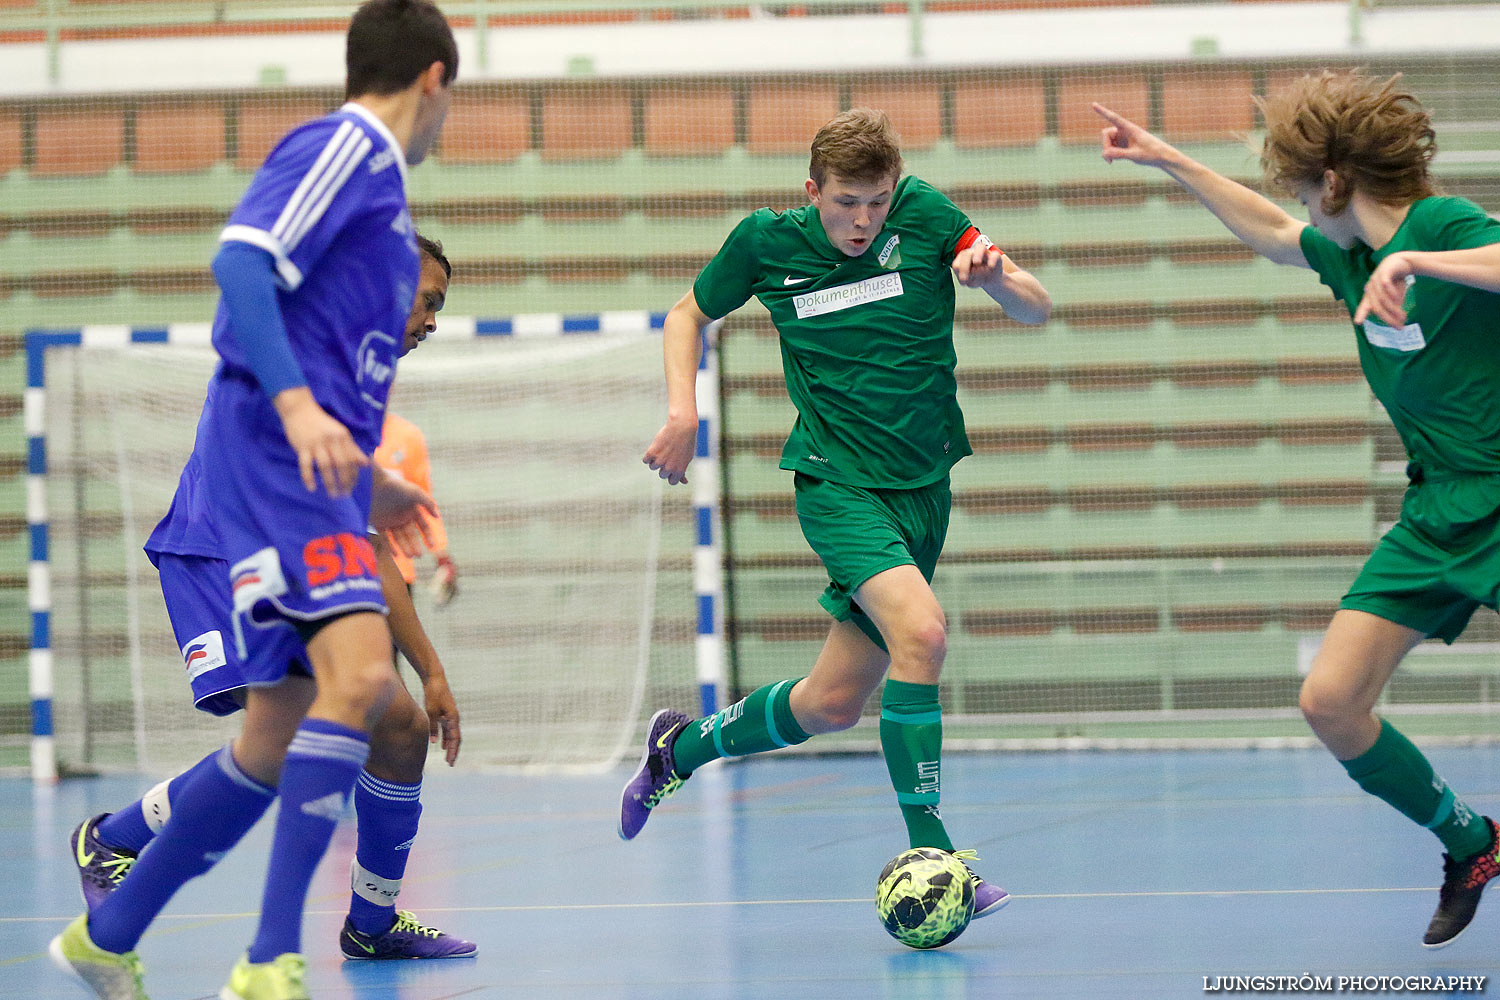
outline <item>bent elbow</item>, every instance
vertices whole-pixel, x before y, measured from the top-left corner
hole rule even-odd
[[[1037,294],[1025,303],[1025,308],[1016,310],[1012,315],[1015,320],[1025,325],[1038,326],[1046,323],[1050,317],[1053,305],[1050,295],[1038,284]]]

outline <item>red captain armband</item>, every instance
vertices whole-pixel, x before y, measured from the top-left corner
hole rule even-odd
[[[976,228],[971,226],[959,240],[950,257],[953,257],[977,243],[1003,255],[1004,251],[999,249],[991,240]]]

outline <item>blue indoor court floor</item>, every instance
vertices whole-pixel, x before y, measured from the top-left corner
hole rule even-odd
[[[1203,983],[1221,976],[1500,976],[1500,899],[1487,899],[1465,937],[1436,953],[1419,946],[1442,872],[1436,839],[1358,789],[1322,750],[950,754],[944,765],[944,816],[959,845],[980,850],[979,872],[1011,889],[1014,902],[938,952],[911,952],[889,939],[874,919],[875,875],[906,843],[882,761],[876,756],[784,756],[704,769],[661,808],[635,843],[615,836],[616,796],[629,768],[593,777],[432,774],[400,905],[479,944],[478,958],[424,963],[344,963],[335,942],[345,909],[354,828],[342,825],[312,891],[304,944],[314,998],[748,998],[1152,998],[1212,996]],[[67,836],[81,818],[119,806],[150,786],[148,778],[75,779],[38,793],[23,779],[0,781],[0,856],[8,861],[0,912],[0,996],[44,1000],[89,996],[45,958],[46,943],[81,907]],[[216,869],[182,891],[140,946],[152,1000],[213,998],[252,934],[271,826],[267,819]],[[1429,753],[1440,773],[1478,810],[1500,811],[1500,747],[1451,747]]]

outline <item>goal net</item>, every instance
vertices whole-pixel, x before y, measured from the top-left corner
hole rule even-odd
[[[647,691],[676,700],[672,684],[691,680],[687,510],[640,466],[639,457],[664,412],[659,336],[646,332],[526,338],[446,336],[440,331],[401,363],[389,408],[415,423],[428,439],[434,487],[460,576],[459,595],[435,608],[423,575],[412,591],[421,618],[445,666],[461,711],[465,763],[562,769],[608,767],[632,744]],[[171,770],[194,761],[237,726],[194,710],[156,578],[139,547],[168,507],[216,356],[207,346],[134,346],[49,351],[47,378],[48,501],[51,510],[58,754],[64,765]],[[420,702],[419,682],[406,670],[406,680]]]

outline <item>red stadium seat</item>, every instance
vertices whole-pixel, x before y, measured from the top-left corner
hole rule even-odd
[[[816,81],[805,83],[757,83],[752,85],[749,96],[747,128],[747,148],[757,154],[806,154],[816,132],[839,112],[839,89],[835,82]]]
[[[498,92],[463,90],[455,93],[445,124],[437,156],[444,164],[476,164],[509,162],[531,147],[530,99],[526,93],[514,90]]]
[[[1099,144],[1101,130],[1106,124],[1091,108],[1093,101],[1102,104],[1144,127],[1150,127],[1148,85],[1144,74],[1128,72],[1084,72],[1062,74],[1059,83],[1059,138],[1066,143]]]
[[[852,93],[852,105],[859,107],[876,108],[887,112],[901,138],[901,145],[904,150],[930,149],[942,135],[941,96],[939,87],[935,81],[912,81],[907,83],[891,84],[872,83],[856,86]]]
[[[337,97],[322,98],[287,95],[283,96],[247,98],[241,102],[238,115],[237,142],[235,165],[242,170],[254,170],[259,168],[271,150],[290,129],[303,122],[325,115],[339,104]]]
[[[953,108],[953,140],[958,149],[969,149],[1032,145],[1046,134],[1045,93],[1042,79],[1032,74],[1010,77],[987,77],[976,79],[962,79],[955,85]]]
[[[1250,72],[1241,70],[1201,69],[1164,72],[1162,90],[1163,136],[1171,141],[1224,140],[1249,131],[1253,124],[1252,82]]]
[[[139,108],[136,115],[136,141],[135,170],[142,173],[181,173],[205,169],[225,159],[225,107],[222,101],[210,99],[178,99],[163,100]]]
[[[11,107],[0,108],[0,176],[20,166],[22,161],[22,131],[21,114],[18,108]]]
[[[542,130],[542,157],[547,160],[588,159],[616,156],[632,145],[633,137],[631,95],[620,87],[596,86],[575,87],[569,86],[551,90],[543,95]]]
[[[735,142],[735,111],[733,90],[727,86],[703,84],[665,84],[654,87],[645,98],[644,145],[647,154],[661,156],[702,155],[720,155]]]
[[[119,164],[123,158],[124,113],[120,107],[74,108],[40,108],[36,115],[34,173],[40,176],[85,176],[102,174]]]

